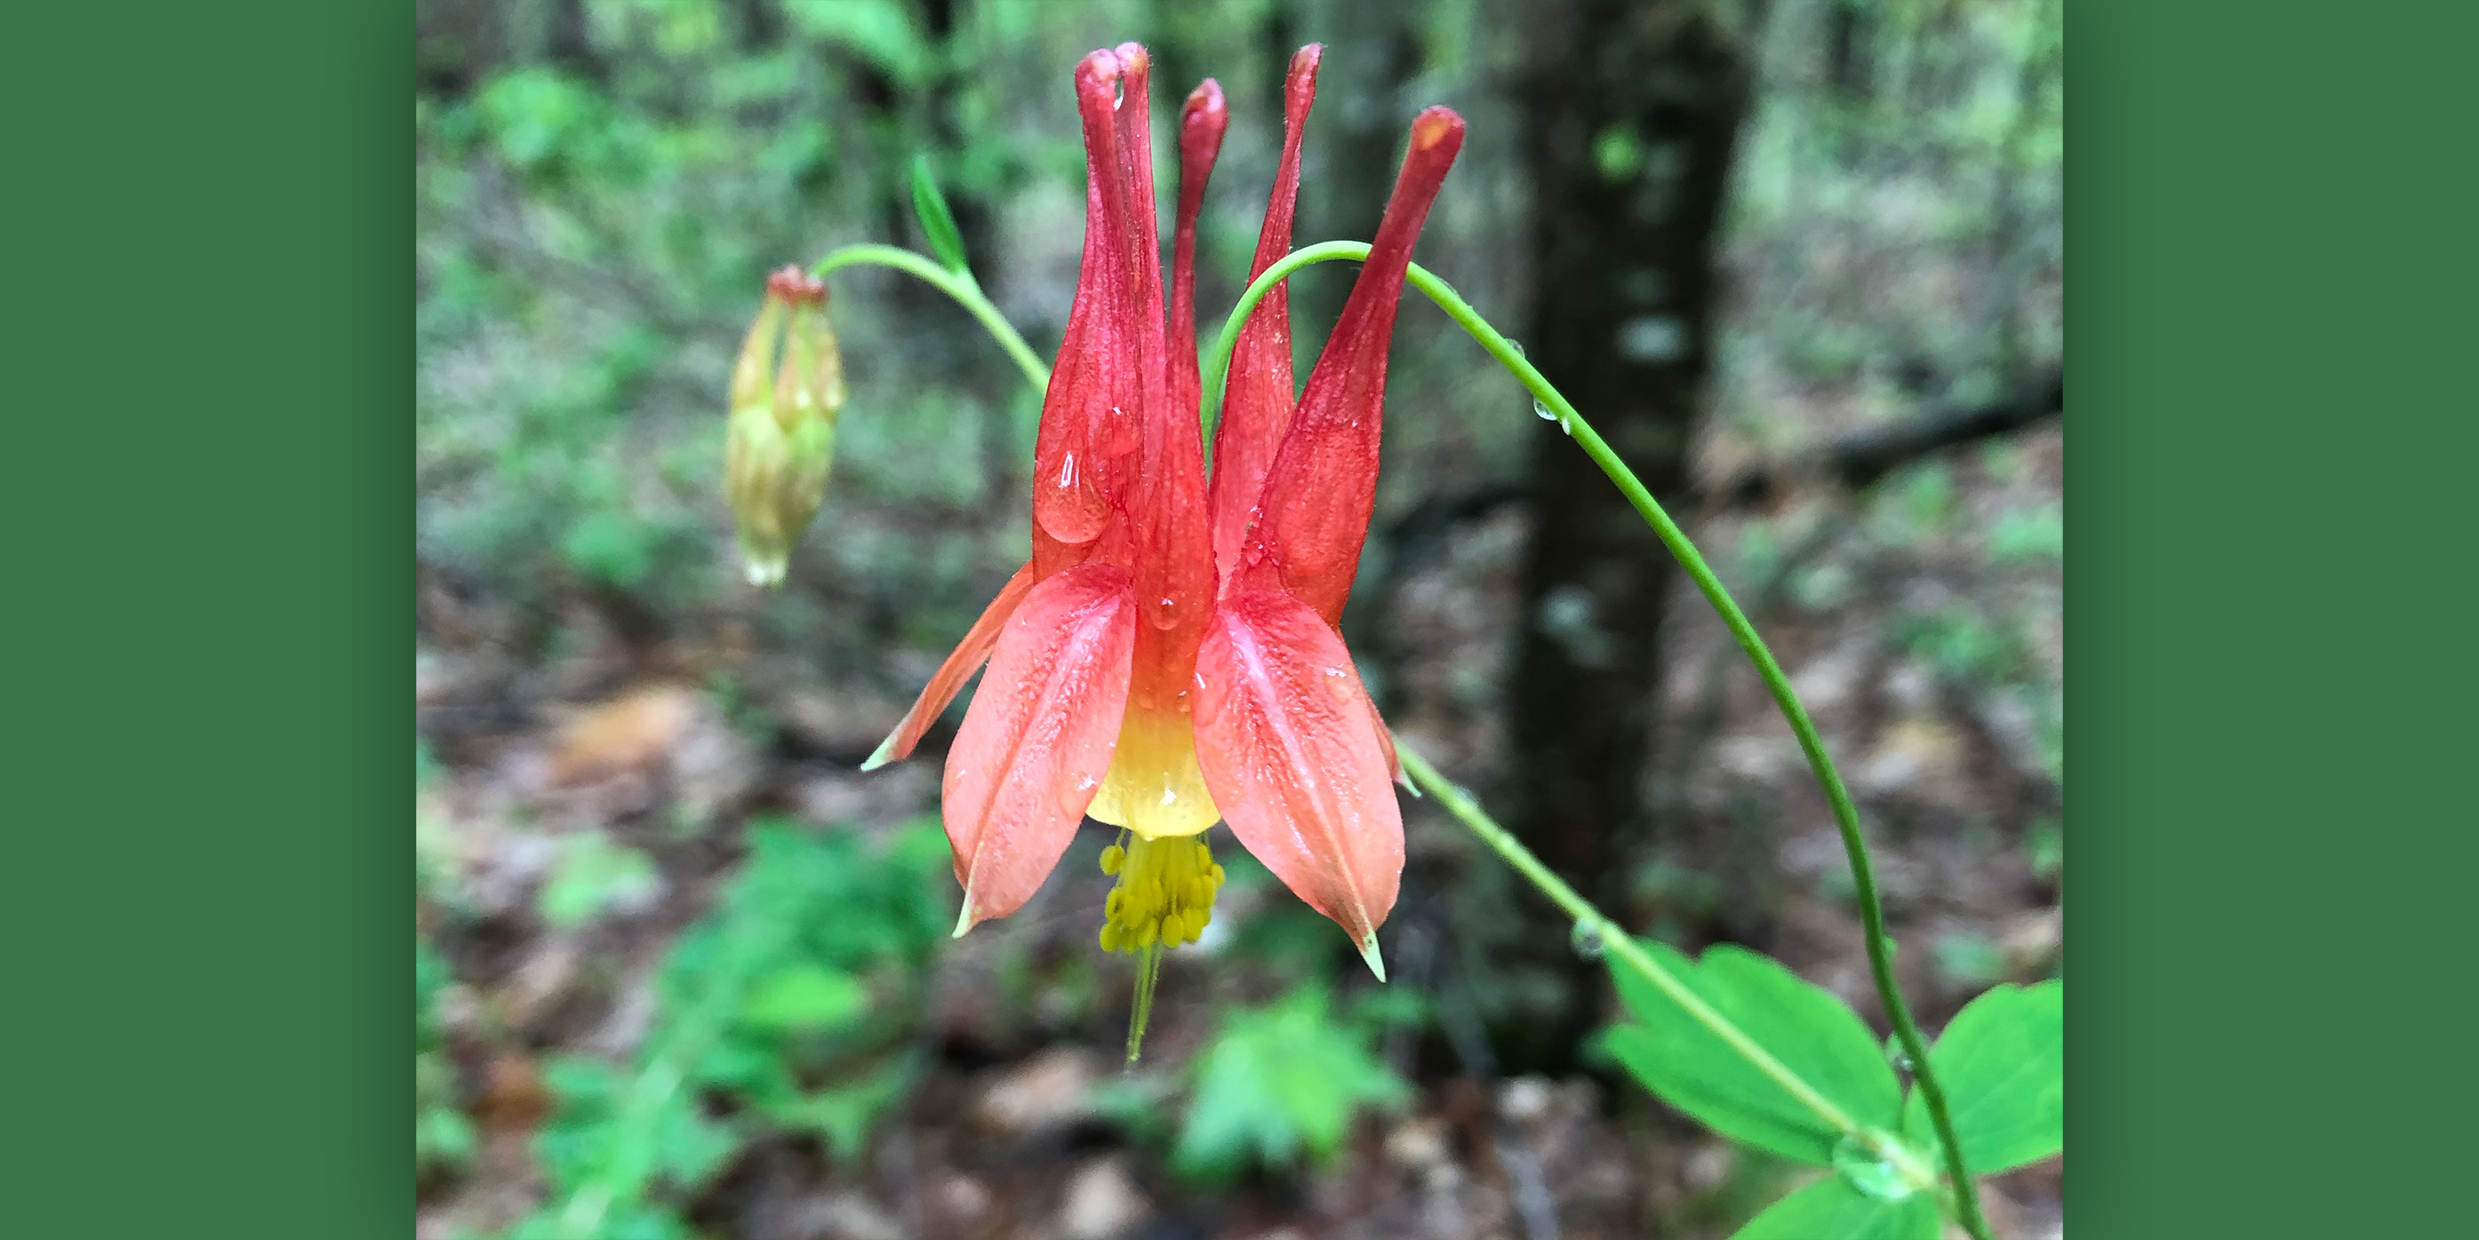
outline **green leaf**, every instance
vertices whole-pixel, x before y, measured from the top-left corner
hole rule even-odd
[[[911,191],[916,212],[934,256],[950,271],[959,275],[969,275],[969,266],[960,233],[947,204],[931,172],[927,155],[916,155],[911,167]]]
[[[903,1098],[919,1076],[919,1059],[907,1055],[854,1082],[762,1103],[768,1117],[788,1127],[816,1132],[839,1160],[858,1157],[878,1119]]]
[[[786,5],[786,15],[796,30],[852,52],[907,88],[919,85],[929,71],[931,48],[909,14],[908,7],[893,0],[840,0],[836,2]]]
[[[870,997],[867,987],[849,975],[806,961],[779,970],[758,983],[744,1004],[740,1018],[748,1024],[769,1029],[829,1029],[845,1025],[864,1010]]]
[[[1303,1153],[1322,1161],[1337,1149],[1360,1105],[1396,1106],[1408,1096],[1408,1087],[1368,1051],[1365,1034],[1328,1018],[1325,993],[1311,985],[1265,1008],[1232,1012],[1200,1058],[1196,1084],[1173,1161],[1182,1174],[1213,1180],[1236,1174],[1253,1160],[1269,1167],[1287,1167]]]
[[[2050,981],[2027,987],[2001,985],[1981,994],[1956,1015],[1930,1051],[1930,1062],[1948,1098],[1953,1124],[1968,1167],[1976,1175],[1993,1174],[2045,1158],[2063,1149],[2063,982]],[[1916,1089],[1904,1109],[1903,1132],[1935,1149],[1933,1129]]]
[[[1933,1193],[1919,1192],[1897,1201],[1865,1195],[1840,1176],[1826,1176],[1774,1203],[1734,1234],[1731,1240],[1938,1240],[1943,1227]]]
[[[573,928],[589,922],[612,904],[645,900],[661,887],[653,862],[642,852],[613,844],[599,831],[577,835],[568,842],[557,868],[540,893],[540,910],[546,922],[559,929]]]
[[[1685,985],[1801,1079],[1860,1123],[1891,1127],[1899,1113],[1901,1087],[1870,1032],[1848,1005],[1765,956],[1726,944],[1709,949],[1700,963],[1665,945],[1645,941],[1644,948]],[[1652,984],[1614,960],[1611,968],[1622,998],[1642,1023],[1611,1029],[1605,1044],[1639,1081],[1663,1100],[1723,1135],[1801,1162],[1829,1166],[1841,1133]]]

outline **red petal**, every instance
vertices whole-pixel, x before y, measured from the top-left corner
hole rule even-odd
[[[1402,823],[1379,738],[1382,726],[1338,634],[1321,617],[1297,599],[1270,590],[1229,597],[1218,606],[1198,655],[1195,717],[1198,758],[1208,789],[1237,838],[1303,900],[1342,926],[1375,965],[1375,928],[1385,920],[1396,898],[1404,856]]]
[[[1374,496],[1382,423],[1387,354],[1410,252],[1463,138],[1464,123],[1452,110],[1434,106],[1416,117],[1404,166],[1366,263],[1302,394],[1292,425],[1270,467],[1255,526],[1243,544],[1244,588],[1284,587],[1332,623],[1338,623],[1358,564]]]
[[[1421,795],[1405,774],[1391,731],[1380,718],[1378,722],[1377,733],[1391,781],[1412,792],[1416,796]]]
[[[1225,593],[1234,587],[1243,535],[1263,490],[1264,477],[1291,421],[1295,396],[1287,281],[1270,289],[1254,308],[1235,343],[1215,443],[1211,498],[1214,555]],[[1300,149],[1304,124],[1313,101],[1321,47],[1310,43],[1292,58],[1285,89],[1285,138],[1252,269],[1252,281],[1290,251],[1300,174]]]
[[[1117,204],[1111,223],[1128,241],[1127,285],[1142,388],[1125,407],[1140,411],[1137,438],[1123,501],[1135,594],[1148,629],[1139,639],[1139,662],[1172,666],[1183,684],[1187,678],[1187,657],[1202,628],[1214,591],[1201,432],[1195,403],[1181,405],[1172,398],[1149,135],[1148,56],[1141,46],[1128,42],[1115,49],[1122,69],[1122,88],[1116,114],[1116,141],[1121,173]],[[1168,648],[1158,654],[1148,649],[1159,638]]]
[[[1201,380],[1196,345],[1194,257],[1197,221],[1204,192],[1228,126],[1227,106],[1219,84],[1210,78],[1200,84],[1183,105],[1179,135],[1181,171],[1174,238],[1169,331],[1170,395],[1174,409],[1196,410],[1199,406]]]
[[[1063,853],[1112,760],[1125,708],[1136,617],[1124,570],[1091,563],[1066,570],[1034,585],[1003,627],[989,670],[950,749],[942,780],[943,817],[966,898],[957,933],[980,921],[1014,912],[1032,895]]]
[[[1164,300],[1150,136],[1149,57],[1143,46],[1129,41],[1115,49],[1121,68],[1120,96],[1115,111],[1117,176],[1116,233],[1125,248],[1136,340],[1143,360],[1148,397],[1160,397],[1167,358]]]
[[[1099,50],[1078,63],[1074,82],[1088,156],[1088,217],[1076,293],[1041,415],[1035,458],[1033,561],[1038,579],[1082,560],[1106,531],[1123,503],[1125,458],[1136,446],[1143,382],[1129,298],[1121,166],[1114,103],[1123,80],[1118,54]]]
[[[917,700],[883,742],[860,767],[864,772],[909,757],[923,734],[988,659],[1007,618],[1015,611],[1034,582],[1030,562],[1018,569],[931,678]]]

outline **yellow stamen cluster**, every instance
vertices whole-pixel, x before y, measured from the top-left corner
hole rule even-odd
[[[1123,832],[1123,842],[1104,849],[1100,868],[1119,880],[1105,903],[1106,923],[1099,935],[1104,950],[1140,952],[1150,948],[1196,942],[1210,919],[1211,906],[1226,877],[1202,841],[1192,837],[1169,837],[1153,840]]]
[[[1210,920],[1211,906],[1226,877],[1201,839],[1185,836],[1153,838],[1123,830],[1119,842],[1105,849],[1100,860],[1103,872],[1118,879],[1105,904],[1106,922],[1099,936],[1104,950],[1128,952],[1138,957],[1138,975],[1128,1040],[1128,1063],[1137,1062],[1165,948],[1196,941]]]

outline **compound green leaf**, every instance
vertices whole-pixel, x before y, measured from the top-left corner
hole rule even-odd
[[[1861,1124],[1891,1127],[1899,1113],[1901,1087],[1874,1037],[1847,1004],[1765,956],[1729,945],[1711,948],[1700,963],[1665,945],[1647,942],[1643,948],[1684,984],[1798,1077]],[[1841,1132],[1654,985],[1615,959],[1611,967],[1622,997],[1641,1023],[1611,1029],[1606,1045],[1641,1083],[1668,1103],[1723,1135],[1798,1161],[1830,1167]]]
[[[1322,1162],[1338,1150],[1353,1118],[1363,1106],[1395,1107],[1407,1099],[1410,1088],[1369,1051],[1365,1032],[1330,1017],[1324,992],[1310,985],[1266,1007],[1229,1013],[1199,1060],[1195,1084],[1172,1162],[1182,1174],[1206,1181],[1236,1176],[1252,1162],[1270,1168],[1286,1168],[1304,1156]]]
[[[868,988],[848,974],[808,962],[798,962],[774,972],[756,985],[742,1009],[741,1019],[748,1024],[769,1029],[833,1029],[858,1018],[869,1002]]]
[[[1967,1165],[1975,1175],[1993,1174],[2045,1158],[2063,1149],[2063,981],[2047,981],[2028,987],[2001,985],[1981,994],[1955,1016],[1930,1051],[1930,1062],[1948,1098],[1953,1124]],[[1905,1106],[1903,1132],[1934,1149],[1933,1127],[1916,1089]]]
[[[1921,1192],[1894,1201],[1864,1194],[1839,1175],[1821,1178],[1774,1203],[1734,1234],[1731,1240],[1938,1240],[1943,1227],[1933,1193]]]

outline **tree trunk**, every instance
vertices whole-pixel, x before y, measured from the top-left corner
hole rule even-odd
[[[1744,34],[1717,23],[1715,12],[1751,10],[1672,0],[1546,0],[1525,7],[1533,42],[1524,101],[1534,195],[1535,309],[1524,339],[1530,358],[1576,405],[1658,497],[1680,493],[1710,356],[1720,207],[1748,99],[1753,50]],[[1522,577],[1524,612],[1512,697],[1512,752],[1504,803],[1525,842],[1576,888],[1613,913],[1623,913],[1626,864],[1639,831],[1661,674],[1658,639],[1677,566],[1628,503],[1555,423],[1543,422],[1534,439],[1535,526]],[[1576,961],[1573,995],[1563,1019],[1523,1037],[1545,1056],[1566,1055],[1598,1013],[1598,964]]]

